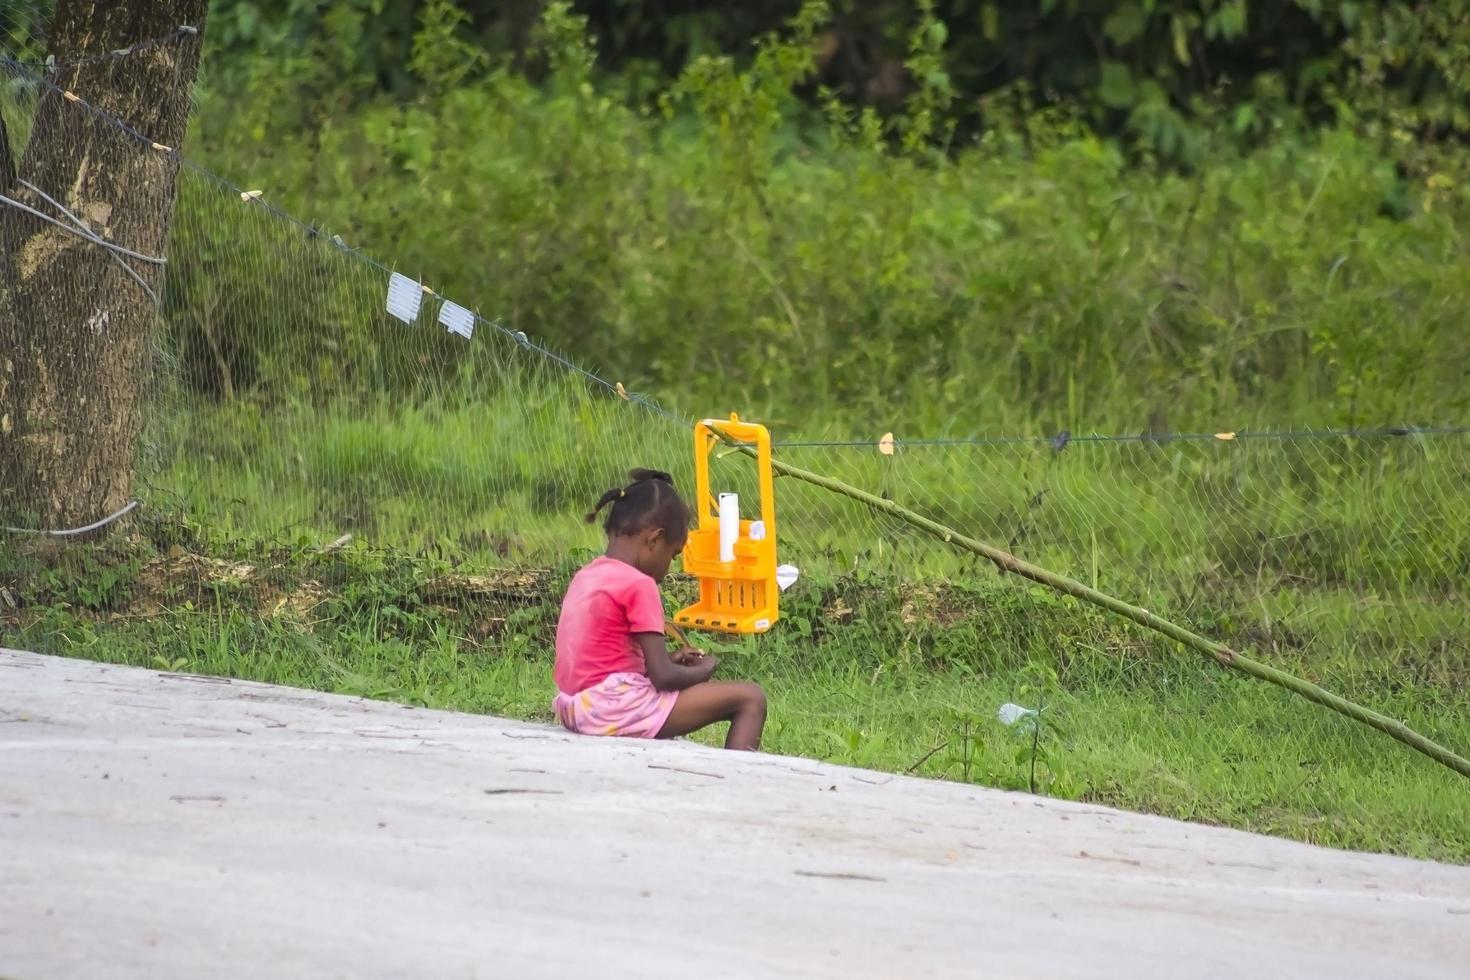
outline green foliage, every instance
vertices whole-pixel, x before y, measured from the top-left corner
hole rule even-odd
[[[917,87],[908,102],[907,111],[901,121],[903,148],[910,154],[916,153],[938,135],[941,145],[948,145],[953,133],[953,121],[949,113],[954,94],[950,77],[945,67],[944,50],[949,28],[935,14],[933,0],[922,0],[919,4],[919,19],[910,36],[908,56],[905,67]]]
[[[206,36],[214,49],[243,55],[218,63],[218,77],[229,84],[245,78],[259,84],[269,84],[270,78],[309,71],[321,84],[344,92],[406,85],[406,68],[411,60],[420,0],[329,0],[230,0],[212,5]],[[444,4],[430,1],[429,10],[442,10]]]
[[[1224,132],[1231,140],[1255,142],[1294,120],[1368,116],[1434,141],[1470,131],[1466,0],[1430,4],[1399,0],[1370,4],[1353,0],[1105,0],[842,0],[810,21],[812,44],[805,51],[820,84],[851,104],[873,104],[898,113],[897,129],[976,132],[994,121],[979,105],[1017,87],[1078,108],[1100,132],[1126,135],[1163,158],[1196,166],[1213,151],[1207,135],[1225,119]],[[444,16],[444,0],[221,0],[213,14],[214,43],[228,54],[223,73],[309,56],[352,82],[345,91],[412,92],[425,79],[408,74],[413,24]],[[577,20],[597,33],[602,71],[619,90],[643,99],[666,90],[681,72],[695,64],[759,58],[760,39],[794,15],[800,5],[790,0],[738,5],[672,3],[662,0],[604,3],[576,3]],[[510,4],[462,0],[453,5],[460,42],[522,66],[540,64],[545,42],[531,26],[568,16],[572,6],[531,0]]]
[[[1356,120],[1385,143],[1410,171],[1430,182],[1430,191],[1449,192],[1455,184],[1443,171],[1449,170],[1470,132],[1470,1],[1454,0],[1432,3],[1353,3],[1342,0],[1334,4],[1325,3],[1350,33],[1342,48],[1352,67],[1337,108],[1342,117]]]
[[[42,40],[51,15],[46,3],[29,4],[0,7],[0,53],[14,57],[18,60],[34,62],[43,60],[46,55],[45,46]]]
[[[1470,133],[1469,7],[1465,1],[1257,0],[855,0],[803,5],[792,0],[768,0],[737,5],[646,0],[493,3],[488,0],[219,0],[210,11],[208,81],[229,90],[330,93],[338,113],[378,92],[403,97],[476,73],[488,58],[542,78],[548,52],[545,25],[561,21],[596,34],[600,85],[645,104],[672,90],[679,75],[697,63],[751,64],[766,47],[761,39],[794,18],[806,22],[808,71],[824,90],[852,105],[879,105],[899,131],[975,134],[992,126],[994,100],[1023,90],[1076,109],[1103,135],[1122,135],[1165,160],[1193,167],[1212,156],[1220,139],[1252,145],[1293,124],[1367,118],[1388,137],[1400,133],[1432,145]],[[35,55],[47,4],[9,14],[7,48]],[[307,85],[280,87],[286,77]]]
[[[487,12],[469,3],[327,2],[221,4],[208,33],[216,47],[192,145],[212,167],[431,283],[436,289],[644,390],[673,393],[689,412],[743,406],[798,429],[866,434],[877,427],[970,432],[1018,425],[1132,427],[1169,404],[1175,428],[1450,420],[1463,410],[1465,239],[1470,167],[1454,139],[1465,72],[1458,5],[1252,4],[1242,19],[1238,4],[981,4],[980,39],[1011,51],[1034,25],[1088,24],[1106,56],[1071,60],[1095,72],[1103,103],[1044,74],[981,91],[959,73],[979,56],[960,20],[977,12],[938,2],[901,15],[881,3],[864,13],[812,2],[740,56],[701,55],[667,86],[656,114],[597,71],[581,8],[551,3],[525,31],[522,60],[539,66],[534,77],[483,43]],[[459,384],[491,369],[444,337],[382,330],[375,278],[321,236],[303,236],[190,176],[182,193],[168,301],[174,351],[194,389],[217,395],[313,400]],[[1259,71],[1223,92],[1170,88],[1173,70],[1198,71],[1210,43],[1254,44],[1263,31],[1295,44],[1297,23],[1325,24],[1341,47],[1312,83],[1325,114],[1314,115],[1291,71]],[[910,96],[885,115],[830,87],[821,67],[826,36],[878,17],[899,32]],[[1136,167],[1139,161],[1192,161],[1189,173]],[[1130,137],[1109,141],[1110,119],[1126,119]],[[389,57],[402,84],[377,85]],[[974,109],[986,119],[978,139],[964,119]]]
[[[73,549],[57,548],[49,542],[3,541],[0,545],[0,586],[16,590],[23,582],[32,599],[60,607],[96,612],[114,611],[126,603],[141,568],[141,561],[133,550],[115,544],[96,548]],[[0,598],[0,610],[13,608],[18,600],[12,591]]]
[[[948,29],[931,16],[912,32],[911,67],[926,79],[903,116],[887,120],[828,95],[817,110],[799,96],[825,7],[807,4],[784,33],[765,36],[747,67],[723,57],[696,58],[652,115],[600,91],[581,22],[565,5],[552,5],[534,35],[545,83],[476,55],[452,3],[426,7],[415,66],[422,85],[410,101],[375,100],[339,115],[342,93],[286,66],[244,98],[207,97],[195,145],[208,163],[355,243],[374,243],[445,296],[487,312],[641,390],[677,393],[690,413],[737,406],[766,414],[793,431],[972,430],[1018,425],[1131,427],[1167,406],[1175,428],[1451,420],[1464,410],[1466,257],[1467,159],[1447,148],[1406,169],[1368,126],[1278,133],[1251,151],[1232,149],[1228,126],[1255,131],[1266,115],[1239,112],[1204,138],[1136,105],[1130,112],[1162,154],[1210,150],[1190,175],[1134,168],[1127,147],[1093,134],[1085,110],[1043,106],[1021,91],[987,104],[993,125],[980,140],[948,152],[953,90],[937,60]],[[383,330],[376,278],[329,244],[241,210],[213,187],[187,185],[180,208],[181,259],[173,275],[175,345],[198,389],[314,399],[452,381],[468,358],[452,338]],[[276,85],[308,94],[288,104]]]
[[[413,48],[409,66],[414,76],[422,81],[430,92],[441,93],[449,92],[482,72],[489,61],[485,51],[465,38],[465,28],[469,19],[452,0],[429,0],[420,15],[420,27],[413,37]]]

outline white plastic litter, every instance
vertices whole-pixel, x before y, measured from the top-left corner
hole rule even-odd
[[[1011,727],[1024,718],[1033,717],[1039,714],[1037,710],[1024,707],[1014,703],[1006,703],[1000,706],[997,715],[999,722]]]

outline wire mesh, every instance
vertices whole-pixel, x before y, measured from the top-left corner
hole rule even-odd
[[[421,311],[407,324],[384,309],[391,269],[330,230],[279,211],[263,197],[190,163],[98,104],[66,98],[54,78],[10,61],[0,75],[12,156],[23,160],[35,116],[49,98],[67,120],[51,138],[111,139],[138,160],[162,154],[179,163],[166,275],[154,275],[96,237],[123,248],[101,215],[118,202],[78,200],[76,187],[17,186],[11,198],[29,209],[9,221],[53,221],[58,247],[100,250],[111,292],[161,284],[138,492],[154,511],[177,515],[214,541],[331,541],[349,533],[372,546],[439,558],[470,573],[526,571],[524,588],[507,577],[442,579],[434,600],[480,603],[492,619],[511,620],[531,604],[554,605],[559,580],[550,572],[600,547],[600,532],[579,517],[632,466],[663,468],[691,487],[690,420],[587,370],[502,323],[476,315],[473,337],[455,335],[435,320],[447,299],[473,310],[473,297],[442,297],[421,287]],[[780,433],[779,459],[877,493],[934,520],[1222,639],[1332,675],[1323,652],[1371,646],[1395,663],[1404,649],[1465,657],[1463,589],[1470,572],[1470,435],[1457,431],[1397,430],[1354,434],[1282,433],[1274,438],[899,440],[887,454],[873,442],[803,443],[800,432]],[[972,677],[1015,672],[1037,660],[1064,668],[1083,652],[1111,654],[1120,673],[1153,647],[1099,614],[997,574],[982,560],[843,496],[785,477],[777,481],[780,558],[800,567],[804,579],[785,598],[787,620],[772,637],[716,643],[753,674],[787,654],[865,677],[904,676],[882,689],[883,713],[901,712],[924,667],[943,665]],[[957,688],[953,702],[911,725],[951,745],[934,765],[970,777],[972,734],[991,713]],[[846,698],[792,707],[846,740],[878,708]],[[722,453],[713,469],[715,487],[757,499],[749,458]],[[690,597],[691,582],[671,582],[669,606]],[[113,61],[99,58],[85,72],[108,72]],[[186,32],[166,43],[197,43]]]

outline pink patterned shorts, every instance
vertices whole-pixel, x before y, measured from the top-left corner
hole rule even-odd
[[[583,734],[651,738],[656,737],[672,711],[678,696],[678,691],[658,691],[646,675],[628,672],[612,674],[599,683],[574,695],[559,692],[554,699],[553,708],[559,720],[568,730]]]

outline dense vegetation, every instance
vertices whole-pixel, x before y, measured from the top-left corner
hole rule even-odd
[[[1429,142],[1470,131],[1466,105],[1467,6],[1460,0],[1432,4],[1327,0],[837,0],[813,17],[813,65],[800,91],[811,100],[822,86],[851,103],[898,110],[906,99],[927,86],[946,95],[944,121],[969,134],[991,124],[997,111],[989,100],[1020,87],[1078,106],[1105,133],[1128,133],[1171,157],[1197,161],[1212,141],[1205,133],[1211,103],[1231,107],[1230,127],[1238,137],[1261,136],[1284,114],[1302,113],[1319,120],[1365,112],[1417,129]],[[328,59],[334,72],[352,80],[351,92],[413,93],[423,82],[410,70],[415,30],[435,4],[412,0],[224,0],[214,6],[213,36],[228,56],[221,68],[270,71],[273,58],[312,55]],[[571,5],[597,37],[598,64],[606,84],[635,99],[655,97],[699,58],[730,56],[748,63],[753,43],[800,15],[803,0],[761,0],[732,6],[703,0],[582,1]],[[465,37],[486,54],[537,74],[546,68],[535,27],[551,5],[544,0],[461,0]]]
[[[221,0],[213,9],[193,154],[214,169],[429,281],[442,291],[635,386],[697,412],[712,403],[750,408],[805,430],[1060,428],[1205,429],[1216,425],[1438,423],[1464,414],[1466,247],[1470,21],[1465,4],[1194,0],[749,4],[733,12],[702,3],[500,4],[432,0]],[[268,264],[280,248],[241,238],[215,200],[186,200],[184,225],[210,260],[179,272],[177,346],[196,388],[218,396],[384,386],[364,371],[306,377],[289,321],[323,319],[306,290],[278,318],[260,319],[248,274],[230,282],[229,269]],[[366,331],[342,327],[333,348],[391,360]],[[400,389],[425,380],[416,360],[381,370]],[[205,339],[197,314],[203,307],[222,310]]]
[[[803,85],[815,77],[814,41],[831,25],[817,4],[743,58],[699,57],[643,100],[599,68],[582,20],[553,4],[518,53],[539,71],[477,46],[470,21],[447,2],[422,4],[399,86],[362,84],[369,65],[341,64],[331,52],[375,51],[372,43],[312,47],[308,31],[290,59],[229,55],[263,27],[226,5],[216,15],[215,80],[203,101],[195,150],[213,167],[419,274],[439,289],[636,386],[681,404],[754,407],[794,427],[865,432],[877,425],[925,430],[1039,426],[1140,427],[1153,415],[1175,430],[1219,425],[1429,423],[1462,415],[1470,339],[1465,332],[1467,159],[1455,143],[1419,139],[1397,108],[1316,118],[1306,106],[1218,103],[1200,92],[1178,138],[1208,144],[1193,164],[1146,135],[1106,123],[1082,101],[1042,102],[1012,86],[969,140],[951,139],[962,113],[945,21],[929,15],[912,23],[908,101],[887,113]],[[220,327],[240,374],[262,390],[287,386],[277,346],[297,339],[282,322],[252,316],[254,299],[212,297],[239,318]],[[339,2],[322,22],[334,39],[386,28]],[[257,259],[236,236],[213,246],[240,266]],[[1243,105],[1264,122],[1259,138],[1238,138]],[[214,213],[202,213],[201,235],[224,236]],[[219,389],[218,372],[194,365],[205,389]],[[231,287],[210,275],[201,288],[219,293]],[[387,371],[406,382],[422,370]],[[187,309],[212,298],[189,292]]]

